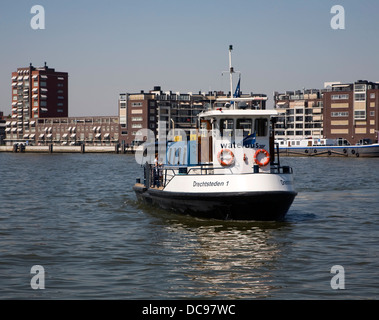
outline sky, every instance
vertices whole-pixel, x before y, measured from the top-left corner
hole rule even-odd
[[[148,91],[159,85],[163,91],[188,92],[229,91],[229,78],[221,73],[228,70],[228,47],[233,44],[233,68],[241,73],[241,91],[267,94],[271,100],[274,91],[283,92],[287,90],[321,89],[327,81],[353,82],[357,80],[379,81],[379,0],[373,0],[259,0],[193,0],[189,1],[175,0],[110,0],[106,1],[86,0],[0,0],[0,110],[6,115],[11,113],[11,73],[19,67],[27,67],[31,63],[36,67],[45,65],[69,74],[69,116],[79,116],[118,115],[117,100],[120,93],[134,93],[143,90]],[[30,22],[37,13],[30,13],[34,4],[43,6],[45,13],[45,29],[33,29]],[[331,13],[331,9],[335,4],[344,7],[345,29],[332,29],[331,22],[337,13]]]

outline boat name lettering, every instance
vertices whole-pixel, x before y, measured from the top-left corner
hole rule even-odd
[[[260,149],[264,149],[265,147],[265,145],[257,143],[253,144],[246,144],[233,142],[231,143],[220,143],[220,145],[222,149],[227,148],[243,148]]]
[[[281,184],[284,185],[289,185],[293,184],[293,182],[289,180],[280,180]]]
[[[200,182],[194,181],[193,183],[193,187],[220,187],[227,186],[229,185],[229,181],[226,181],[226,185],[223,181],[210,181],[208,182],[204,181]]]

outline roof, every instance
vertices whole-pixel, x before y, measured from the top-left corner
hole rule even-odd
[[[221,109],[217,109],[204,112],[198,115],[201,117],[208,117],[235,116],[240,117],[244,116],[248,117],[253,116],[274,116],[279,114],[276,110],[243,110],[239,109],[235,110],[223,109],[219,108]]]

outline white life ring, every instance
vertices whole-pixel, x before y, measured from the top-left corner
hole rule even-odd
[[[269,164],[270,160],[270,156],[267,150],[263,149],[258,149],[255,154],[254,156],[254,160],[257,165],[261,167],[263,167]],[[265,155],[264,161],[262,161],[258,160],[258,157],[261,153]]]
[[[231,166],[234,162],[234,155],[232,151],[228,149],[222,149],[218,154],[218,156],[217,157],[220,164],[225,167]],[[227,157],[225,157],[225,154],[230,155]]]

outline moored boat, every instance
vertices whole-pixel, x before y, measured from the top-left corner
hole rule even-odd
[[[341,139],[316,139],[308,138],[310,139],[286,140],[277,140],[275,141],[278,146],[280,155],[285,156],[303,156],[301,157],[310,156],[337,157],[379,157],[379,144],[366,140],[361,141],[359,144],[351,145],[348,141]]]

